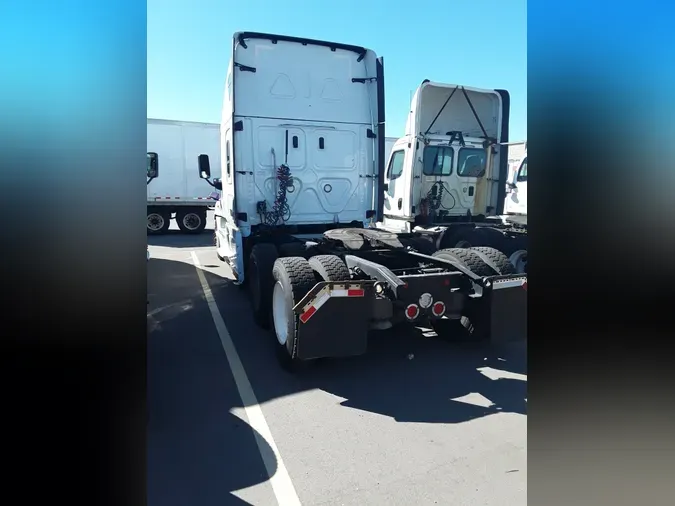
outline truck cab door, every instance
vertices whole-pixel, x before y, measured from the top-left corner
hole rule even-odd
[[[411,150],[407,148],[407,141],[402,142],[397,142],[392,149],[386,168],[385,179],[386,188],[384,198],[384,221],[391,224],[393,228],[405,228],[407,221],[411,216],[410,207],[411,170],[410,165]]]
[[[507,189],[507,193],[505,211],[508,214],[518,214],[527,215],[527,157],[525,157],[515,175],[512,181],[512,186]]]

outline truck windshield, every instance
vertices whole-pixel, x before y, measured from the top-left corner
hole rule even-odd
[[[486,156],[486,152],[484,149],[476,148],[462,148],[459,150],[458,161],[458,175],[466,177],[481,177],[485,174]]]
[[[423,157],[423,174],[427,176],[449,176],[452,172],[454,153],[454,149],[446,146],[428,146],[424,148]]]
[[[518,173],[517,182],[527,182],[527,158],[525,158],[522,163]]]

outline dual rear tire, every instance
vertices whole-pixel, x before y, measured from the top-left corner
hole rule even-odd
[[[469,249],[459,248],[448,248],[437,251],[431,256],[458,263],[480,277],[515,274],[515,268],[505,254],[495,248],[487,247],[474,247]],[[454,339],[468,337],[474,340],[482,340],[488,336],[489,330],[481,315],[475,312],[469,301],[467,301],[467,311],[465,316],[460,320],[443,319],[433,320],[429,322],[440,338],[450,338]]]
[[[331,255],[321,255],[312,257],[308,260],[302,257],[280,257],[275,246],[267,243],[259,243],[253,247],[250,255],[248,276],[252,310],[254,319],[257,325],[272,332],[275,336],[275,346],[276,356],[283,368],[290,371],[294,371],[310,362],[301,360],[297,357],[297,327],[299,320],[292,308],[320,281],[344,281],[349,279],[349,269],[339,257]]]

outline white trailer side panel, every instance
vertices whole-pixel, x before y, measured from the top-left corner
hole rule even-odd
[[[147,152],[157,152],[159,159],[159,177],[150,182],[147,188],[147,203],[160,204],[185,205],[189,204],[200,205],[213,205],[214,201],[207,199],[213,188],[198,176],[197,157],[201,154],[208,154],[211,162],[212,178],[220,177],[220,146],[219,125],[215,124],[148,119],[147,128]]]

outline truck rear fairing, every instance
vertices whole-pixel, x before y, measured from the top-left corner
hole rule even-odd
[[[381,207],[384,155],[384,102],[382,61],[370,50],[357,46],[277,35],[241,32],[234,35],[232,56],[226,80],[221,127],[221,143],[223,166],[222,197],[216,209],[216,241],[222,257],[229,258],[237,276],[243,280],[243,261],[234,258],[241,255],[245,238],[263,233],[311,233],[319,235],[326,229],[347,225],[361,227],[376,218]]]
[[[373,52],[361,47],[271,35],[243,32],[234,35],[233,64],[228,75],[229,109],[223,113],[223,125],[232,125],[233,151],[232,184],[236,194],[236,211],[244,237],[259,225],[289,226],[346,223],[367,223],[376,212],[380,198],[378,184],[379,142],[384,140],[378,133],[378,113],[377,58]],[[285,187],[285,204],[276,217],[271,214],[280,189],[277,171],[282,164],[291,172]]]

